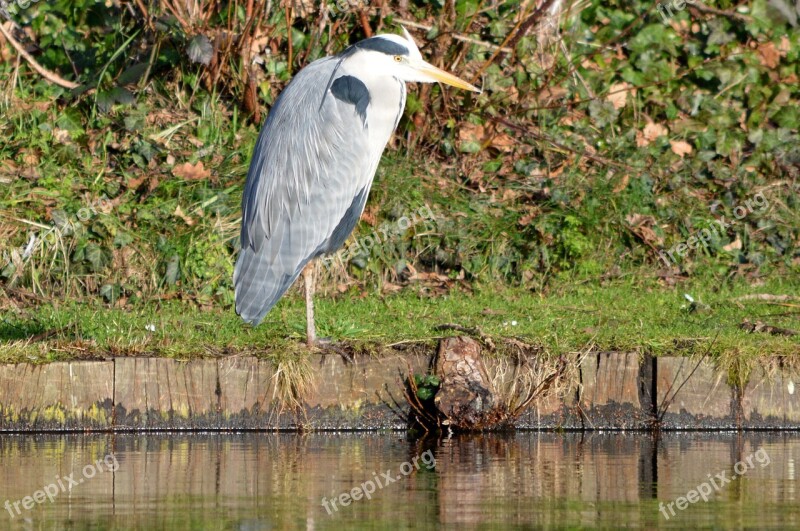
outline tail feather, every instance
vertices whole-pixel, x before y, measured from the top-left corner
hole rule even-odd
[[[236,311],[244,320],[254,325],[258,325],[286,291],[295,281],[305,265],[305,263],[291,274],[287,274],[276,270],[274,263],[268,253],[255,251],[251,248],[244,247],[241,251],[234,270],[234,276]]]

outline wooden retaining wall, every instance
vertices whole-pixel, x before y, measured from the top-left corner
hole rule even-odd
[[[275,366],[252,356],[182,361],[159,358],[116,358],[108,361],[58,362],[41,365],[0,365],[0,431],[168,430],[315,429],[349,430],[405,428],[404,420],[396,413],[395,401],[404,409],[401,374],[426,372],[431,356],[398,354],[384,357],[359,357],[351,361],[330,353],[313,358],[316,387],[299,410],[280,405]],[[681,357],[644,358],[634,353],[607,352],[588,355],[580,365],[577,380],[569,384],[561,395],[537,402],[515,423],[519,429],[652,429],[658,416],[660,429],[800,429],[800,389],[797,374],[755,368],[742,390],[729,385],[727,372],[719,371],[711,362],[703,362]]]

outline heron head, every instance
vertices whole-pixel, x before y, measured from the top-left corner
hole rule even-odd
[[[456,76],[434,66],[424,60],[415,42],[407,30],[403,28],[404,36],[392,34],[380,34],[355,44],[352,48],[363,53],[360,58],[365,62],[364,67],[374,74],[390,75],[404,82],[417,82],[430,83],[437,82],[480,93],[480,89]]]

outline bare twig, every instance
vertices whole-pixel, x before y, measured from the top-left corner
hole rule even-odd
[[[638,171],[641,170],[626,164],[613,161],[600,156],[591,154],[584,151],[579,151],[560,143],[544,135],[539,134],[528,128],[523,127],[498,117],[490,117],[490,119],[509,128],[518,132],[523,133],[535,139],[547,142],[559,149],[582,156],[608,166],[613,166],[629,170]]]
[[[767,333],[773,335],[778,335],[791,337],[798,335],[798,332],[793,330],[772,326],[760,321],[751,322],[749,319],[744,319],[739,326],[741,329],[751,333]]]
[[[287,69],[289,74],[291,75],[293,70],[292,66],[293,62],[293,50],[292,29],[291,31],[293,17],[291,12],[292,8],[287,5],[285,9],[285,17],[287,28],[287,42],[288,46]]]
[[[455,40],[487,48],[493,50],[498,50],[504,53],[510,53],[514,50],[510,49],[512,48],[499,46],[466,36],[466,35],[453,33],[452,36]],[[406,26],[427,31],[432,31],[432,26],[418,23],[410,20],[395,18],[394,20],[405,26]]]
[[[404,388],[403,393],[407,402],[415,414],[419,425],[427,432],[429,427],[436,428],[440,428],[440,419],[428,412],[417,396],[418,390],[414,377],[414,373],[409,363],[408,368],[408,375],[406,379],[407,387]]]
[[[677,380],[679,371],[676,371],[675,377],[667,390],[666,390],[662,404],[658,405],[656,409],[656,417],[654,420],[657,428],[660,426],[667,411],[683,387],[689,380],[708,356],[717,340],[720,334],[719,329],[708,347],[700,358],[695,366],[685,379],[680,384],[670,397],[670,394]],[[681,360],[681,365],[684,363]]]
[[[732,11],[728,11],[722,10],[708,6],[700,2],[695,2],[686,6],[690,10],[695,9],[701,13],[718,15],[744,22],[752,22],[752,17]]]
[[[444,323],[446,324],[439,325],[434,328],[436,331],[451,330],[466,333],[472,336],[479,338],[481,342],[485,344],[490,350],[495,350],[495,345],[492,339],[486,335],[477,327],[464,327],[464,326],[452,323]]]
[[[548,12],[555,0],[544,0],[540,7],[533,12],[530,16],[520,21],[512,31],[508,34],[501,47],[507,47],[513,50],[518,42],[527,32],[532,27],[541,20],[544,15]],[[474,84],[483,73],[495,60],[500,54],[502,50],[499,49],[494,51],[491,57],[485,61],[472,78]]]
[[[534,399],[541,397],[552,385],[557,379],[562,377],[566,371],[567,367],[567,361],[564,356],[560,356],[556,369],[540,382],[538,386],[527,394],[527,397],[509,413],[509,418],[514,419],[523,413]]]
[[[359,11],[359,20],[366,37],[368,38],[373,36],[373,32],[369,22],[368,13],[367,11],[363,9]]]
[[[48,81],[64,88],[71,89],[75,89],[81,85],[64,79],[57,74],[48,70],[41,66],[5,28],[2,23],[0,25],[0,32],[3,36],[15,49],[31,66],[35,70]]]
[[[753,300],[771,302],[779,302],[800,301],[800,297],[785,294],[777,295],[762,293],[757,294],[749,294],[735,298],[734,301],[746,301]]]
[[[541,20],[545,14],[549,11],[556,0],[544,0],[540,6],[525,20],[519,25],[519,28],[509,42],[509,46],[513,49],[525,34]]]

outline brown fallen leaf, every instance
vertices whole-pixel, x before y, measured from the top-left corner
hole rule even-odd
[[[147,178],[144,174],[139,177],[133,178],[129,178],[126,183],[127,188],[130,190],[136,190],[144,183]]]
[[[69,131],[64,129],[56,128],[53,131],[53,137],[56,142],[60,144],[71,144],[72,140]]]
[[[202,180],[207,179],[211,176],[211,172],[205,169],[202,162],[200,161],[193,165],[188,162],[174,167],[172,172],[174,176],[187,180]]]
[[[464,123],[459,130],[459,140],[463,142],[473,142],[482,143],[485,136],[485,129],[482,125],[478,125],[470,123]]]
[[[502,202],[512,202],[518,198],[520,194],[516,190],[510,189],[505,189],[502,194]]]
[[[15,176],[19,173],[19,167],[14,161],[10,160],[6,160],[1,162],[0,163],[0,175]]]
[[[742,242],[738,235],[737,235],[734,241],[730,243],[727,245],[723,246],[723,249],[728,252],[730,252],[736,250],[740,250],[742,247]]]
[[[781,57],[785,57],[791,48],[791,42],[786,35],[781,37],[781,41],[777,48],[779,52]]]
[[[667,135],[669,132],[665,126],[650,121],[644,128],[642,132],[637,132],[636,137],[636,142],[638,147],[643,147],[648,145],[658,137]]]
[[[385,293],[396,293],[402,290],[402,286],[389,282],[385,282],[382,287],[382,292]]]
[[[498,133],[492,138],[491,143],[491,147],[503,152],[507,153],[513,151],[513,147],[516,145],[516,141],[509,135],[505,133]]]
[[[653,216],[636,213],[631,213],[626,215],[625,219],[629,226],[629,230],[647,244],[654,247],[663,245],[663,239],[657,235],[652,228],[656,225],[656,221]]]
[[[625,107],[627,100],[628,90],[632,87],[626,82],[622,82],[611,85],[609,93],[606,97],[606,100],[611,102],[615,109],[619,110]]]
[[[682,140],[674,141],[671,140],[670,143],[672,152],[676,154],[682,158],[686,155],[691,154],[693,150],[692,146],[688,143]]]
[[[536,212],[532,212],[522,216],[518,221],[518,224],[523,227],[527,226],[537,217],[537,213]]]
[[[362,220],[371,226],[375,226],[377,222],[377,217],[376,213],[377,209],[373,207],[367,207],[363,212],[361,216],[361,220]]]
[[[190,217],[183,212],[179,204],[173,214],[173,216],[177,217],[183,220],[188,226],[192,226],[195,224],[195,220]]]
[[[538,102],[543,105],[547,104],[553,101],[559,100],[563,98],[567,95],[568,91],[564,88],[559,86],[546,86],[539,91],[536,97]]]
[[[30,150],[23,150],[23,154],[22,161],[24,165],[29,166],[38,166],[40,159],[38,155],[34,152]]]
[[[772,42],[767,42],[760,45],[757,50],[761,64],[770,69],[775,69],[780,62],[781,53]]]
[[[628,174],[624,174],[619,183],[616,184],[612,190],[615,193],[619,193],[626,189],[629,183],[630,178]]]

